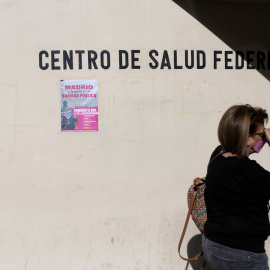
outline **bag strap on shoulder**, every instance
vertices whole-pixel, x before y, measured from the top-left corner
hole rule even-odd
[[[180,253],[180,249],[185,235],[186,231],[190,218],[190,217],[193,207],[196,198],[197,192],[198,191],[194,191],[193,194],[190,205],[188,213],[186,219],[185,223],[181,236],[178,246],[178,251],[179,255],[183,260],[188,261],[195,261],[202,256],[203,252],[201,252],[194,257],[192,258],[184,258]]]
[[[189,221],[196,197],[197,193],[197,190],[194,190],[192,198],[190,204],[188,213],[186,219],[185,223],[180,239],[178,246],[178,251],[179,255],[183,260],[188,261],[195,261],[199,259],[203,254],[203,250],[194,257],[192,258],[184,258],[180,253],[180,249],[184,238]],[[214,159],[220,155],[225,153],[228,151],[223,151],[219,153],[215,156],[215,157],[211,159],[208,165],[207,169]],[[206,262],[205,260],[201,268],[201,270],[203,270],[205,266]],[[205,181],[202,179],[201,179],[201,180]]]
[[[207,167],[207,171],[210,165],[214,160],[215,159],[220,155],[221,155],[227,152],[228,151],[223,151],[219,153],[210,160],[208,166]]]

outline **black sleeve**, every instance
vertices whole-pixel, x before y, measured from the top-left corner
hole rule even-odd
[[[262,196],[266,199],[266,197],[269,201],[270,195],[270,172],[266,170],[261,166],[254,160],[250,160],[249,158],[244,158],[240,167],[239,165],[238,172],[243,176],[239,179],[243,179],[243,182],[241,184],[243,189],[259,197]]]

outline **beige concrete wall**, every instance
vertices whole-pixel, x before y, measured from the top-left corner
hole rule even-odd
[[[187,211],[186,198],[187,189],[195,176],[205,176],[209,156],[218,143],[216,132],[220,117],[229,106],[238,103],[248,103],[270,109],[269,81],[255,70],[225,70],[222,66],[214,71],[212,64],[213,50],[231,50],[224,43],[173,2],[169,0],[87,0],[43,0],[0,0],[1,51],[0,80],[1,91],[0,112],[2,127],[0,133],[1,144],[0,219],[0,270],[96,270],[107,269],[130,270],[156,270],[193,269],[178,257],[177,246]],[[99,84],[99,133],[60,133],[60,79],[97,79]],[[111,54],[111,69],[88,70],[85,61],[80,71],[75,61],[74,70],[40,70],[38,54],[42,50],[94,50],[98,52],[108,50]],[[209,66],[202,70],[150,69],[148,52],[153,49],[162,52],[167,49],[171,57],[175,49],[182,55],[184,50],[205,50]],[[118,70],[118,52],[120,50],[140,50],[140,70]],[[269,149],[265,148],[257,158],[265,168],[269,167]],[[183,255],[190,237],[199,233],[192,223],[184,244]]]

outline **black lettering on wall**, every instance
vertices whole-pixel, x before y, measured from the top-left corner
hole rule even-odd
[[[79,69],[82,69],[82,54],[86,53],[85,52],[84,50],[76,50],[75,53],[78,54],[78,63]]]
[[[49,56],[48,52],[44,50],[43,50],[39,52],[39,65],[40,69],[44,70],[48,69],[49,65],[47,62],[45,65],[43,65],[43,61],[42,57],[44,54],[47,59]]]
[[[252,51],[247,51],[247,59],[246,57],[247,65],[247,69],[255,69],[255,67],[251,64],[254,60],[252,57],[252,55],[256,52]]]
[[[67,68],[67,63],[69,67],[69,69],[73,70],[73,52],[71,49],[69,52],[69,56],[66,50],[64,50],[63,53],[63,67],[65,71]]]
[[[126,50],[119,50],[119,69],[125,69],[129,66],[129,62],[128,53]],[[125,61],[123,65],[123,56],[123,54],[125,58],[124,62]]]
[[[54,70],[60,70],[60,66],[56,66],[55,63],[59,62],[59,58],[55,58],[57,57],[54,55],[59,54],[60,54],[60,50],[52,50],[51,53],[51,69]]]
[[[234,53],[231,51],[225,51],[225,69],[233,69],[233,67],[228,64],[233,61],[231,60],[233,59],[229,58],[229,55],[231,55]]]
[[[238,69],[243,69],[244,65],[244,53],[240,51],[236,51],[235,60],[235,68]]]
[[[140,66],[135,64],[135,62],[138,62],[139,60],[139,58],[135,57],[135,54],[140,53],[140,50],[131,50],[131,68],[134,69],[140,69]]]
[[[39,67],[42,70],[61,70],[59,69],[68,70],[74,70],[74,59],[76,58],[75,53],[78,57],[78,68],[83,70],[83,57],[87,57],[88,69],[109,69],[111,66],[111,58],[110,53],[107,49],[100,52],[93,50],[52,50],[51,51],[41,50],[38,55]],[[224,68],[227,70],[238,69],[245,69],[270,70],[270,51],[247,51],[217,50],[213,50],[213,68],[215,69],[222,68],[223,62],[224,60]],[[170,69],[181,70],[185,68],[190,69],[204,69],[207,63],[206,52],[203,50],[181,50],[181,54],[178,50],[173,50],[173,55],[170,55],[169,50],[164,50],[161,58],[158,51],[153,49],[149,51],[149,67],[152,69]],[[140,60],[140,50],[119,50],[119,69],[141,69]],[[87,56],[83,55],[87,52]]]
[[[177,50],[174,50],[174,69],[180,69],[184,68],[180,65],[178,65],[178,59]]]
[[[221,60],[221,58],[218,58],[218,54],[222,54],[222,51],[214,51],[214,69],[217,69],[217,62]]]
[[[206,55],[204,51],[200,50],[198,50],[197,53],[197,69],[204,69],[206,65]],[[202,58],[202,64],[201,62],[200,58],[201,60]]]
[[[92,69],[92,64],[96,70],[97,69],[98,69],[96,62],[97,58],[98,57],[96,52],[93,50],[88,50],[88,69]]]
[[[101,67],[104,69],[109,69],[110,67],[110,52],[106,50],[103,50],[100,55],[101,57]],[[105,62],[105,56],[106,58],[106,65]]]
[[[265,54],[263,52],[259,51],[257,53],[257,68],[258,70],[262,69],[265,70],[265,62],[264,64],[265,58]]]
[[[164,69],[164,67],[168,67],[168,69],[171,69],[171,66],[169,56],[167,50],[164,50],[163,56],[160,69]]]
[[[189,66],[189,63],[188,50],[185,50],[185,65],[187,69],[192,69],[194,66],[194,50],[191,50],[191,58],[190,56],[191,60],[191,64]]]
[[[154,63],[153,65],[153,63],[149,63],[149,65],[151,69],[155,69],[158,68],[159,64],[158,62],[153,55],[157,56],[159,55],[157,51],[156,50],[152,50],[149,52],[149,56]]]

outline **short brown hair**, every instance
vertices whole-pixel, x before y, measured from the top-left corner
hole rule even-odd
[[[218,132],[218,138],[220,143],[224,150],[236,155],[242,157],[246,156],[247,145],[248,135],[254,133],[257,129],[259,125],[263,124],[268,122],[268,116],[267,111],[259,107],[253,107],[248,104],[246,105],[235,105],[229,108],[224,114],[221,119],[219,123]]]

